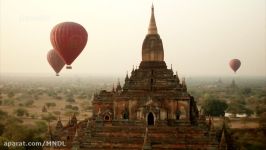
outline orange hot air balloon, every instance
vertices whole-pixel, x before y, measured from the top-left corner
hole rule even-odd
[[[56,72],[56,76],[59,76],[59,73],[63,67],[64,67],[65,63],[63,60],[53,48],[52,50],[50,50],[47,54],[47,58],[48,62],[54,70]]]
[[[77,23],[71,22],[62,22],[64,23],[57,24],[52,30],[50,36],[50,40],[53,47],[63,59],[64,61],[67,65],[67,69],[71,69],[72,67],[70,66],[72,63],[79,55],[85,47],[86,46],[88,34],[84,27]]]
[[[236,73],[236,71],[240,68],[241,64],[241,63],[239,59],[232,59],[229,63],[230,66],[232,70]]]

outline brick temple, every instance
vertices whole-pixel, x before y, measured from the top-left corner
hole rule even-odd
[[[221,145],[224,141],[219,142],[216,137],[215,131],[210,127],[210,122],[206,121],[205,117],[200,115],[195,100],[187,91],[187,87],[184,78],[180,80],[177,73],[173,72],[172,67],[168,68],[164,60],[164,53],[163,44],[157,29],[154,13],[153,5],[151,11],[151,16],[147,34],[142,45],[142,60],[138,68],[133,68],[130,75],[126,74],[124,85],[122,85],[118,82],[117,86],[110,91],[103,90],[95,94],[92,102],[93,108],[93,112],[92,117],[79,122],[74,114],[65,127],[59,120],[53,133],[49,134],[51,139],[65,141],[67,147],[54,147],[54,149],[99,150],[108,150],[112,149],[121,150],[159,150],[182,149],[205,150],[222,149],[226,149],[226,143]]]

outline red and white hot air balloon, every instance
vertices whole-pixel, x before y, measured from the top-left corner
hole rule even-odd
[[[56,72],[56,76],[59,76],[59,73],[63,67],[64,67],[65,63],[63,60],[53,48],[52,50],[50,50],[47,54],[47,58],[48,62],[54,70]]]
[[[53,47],[58,53],[62,58],[67,65],[67,69],[71,69],[72,67],[70,66],[75,59],[76,59],[85,47],[87,42],[87,38],[88,36],[87,32],[83,26],[77,23],[71,22],[62,22],[64,23],[57,24],[52,30],[50,36],[50,40]]]
[[[229,65],[234,72],[236,73],[236,71],[240,68],[241,64],[241,61],[238,59],[232,59],[231,61],[230,59]]]

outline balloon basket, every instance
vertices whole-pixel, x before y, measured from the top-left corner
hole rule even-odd
[[[58,72],[56,75],[57,76],[59,76]]]
[[[69,65],[65,67],[67,68],[65,69],[71,69],[73,68]]]

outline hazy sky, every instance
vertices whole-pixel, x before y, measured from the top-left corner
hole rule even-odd
[[[125,75],[127,70],[131,71],[133,65],[138,65],[141,60],[141,51],[142,43],[146,35],[150,17],[150,11],[152,0],[44,0],[40,1],[36,0],[0,0],[1,4],[0,36],[0,73],[45,73],[54,75],[53,71],[46,60],[46,54],[52,47],[50,41],[50,32],[53,27],[60,22],[69,21],[77,22],[83,25],[86,29],[88,33],[88,40],[87,45],[81,54],[72,65],[73,69],[69,70],[63,69],[60,75],[69,74],[114,75],[116,76]],[[181,76],[208,75],[223,75],[232,76],[235,74],[230,69],[228,63],[230,59],[237,58],[241,60],[242,65],[237,74],[239,76],[266,76],[266,0],[260,0],[154,0],[156,22],[157,22],[158,31],[163,41],[165,60],[169,68],[173,63],[173,69],[178,71]]]

